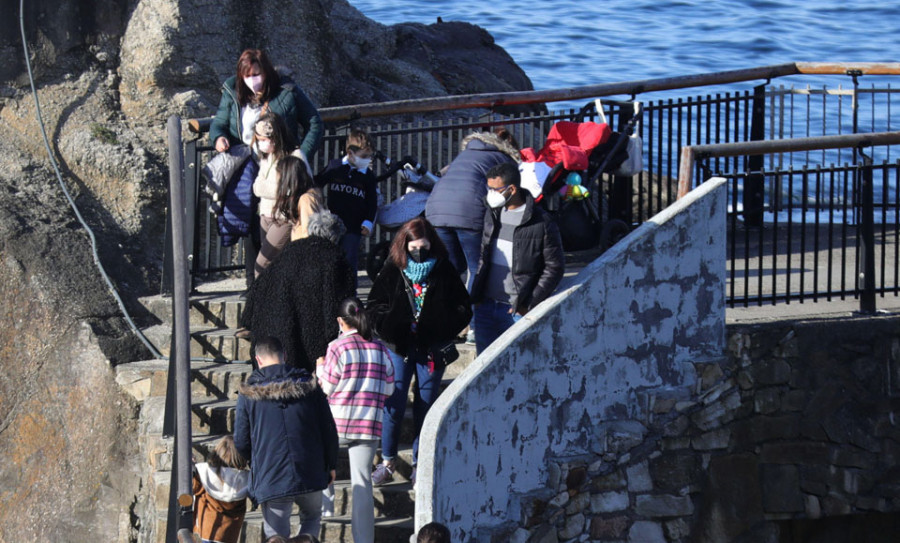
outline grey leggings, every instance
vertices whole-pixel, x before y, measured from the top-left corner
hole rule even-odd
[[[290,519],[292,507],[295,502],[299,506],[300,533],[310,534],[318,538],[320,530],[322,494],[321,490],[306,493],[268,501],[261,504],[264,534],[266,538],[276,535],[280,535],[287,538],[291,536],[291,530]]]

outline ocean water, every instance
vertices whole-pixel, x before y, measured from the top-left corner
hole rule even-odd
[[[511,2],[500,5],[480,0],[350,0],[351,4],[367,16],[386,25],[402,22],[434,23],[440,16],[444,21],[461,20],[485,27],[528,74],[536,89],[560,88],[602,83],[713,72],[798,61],[878,62],[900,60],[900,33],[894,29],[900,13],[900,3],[853,0],[627,0],[534,0],[527,3]],[[777,83],[835,87],[852,85],[848,76],[826,76],[819,78],[782,78]],[[736,89],[750,88],[751,82],[729,86]],[[868,85],[876,81],[871,76],[860,81]],[[556,104],[576,108],[580,104]]]

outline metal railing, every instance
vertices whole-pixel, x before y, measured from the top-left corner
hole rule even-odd
[[[500,106],[616,96],[637,98],[648,93],[766,79],[765,83],[743,92],[644,100],[644,117],[636,132],[643,140],[645,171],[631,178],[604,176],[601,190],[595,191],[600,209],[635,226],[674,202],[678,192],[678,172],[704,151],[695,145],[757,141],[774,137],[826,135],[845,131],[844,98],[850,97],[851,133],[863,126],[890,131],[893,89],[858,89],[859,75],[900,75],[900,63],[860,64],[796,63],[717,73],[587,86],[570,89],[446,97],[321,109],[322,117],[330,124],[322,148],[315,157],[314,166],[318,170],[330,159],[340,155],[347,123],[377,116],[477,108],[492,109],[481,117],[443,122],[405,123],[367,126],[379,150],[395,157],[414,155],[433,172],[448,163],[459,151],[459,142],[467,132],[502,125],[510,127],[522,146],[541,147],[551,125],[558,120],[591,121],[597,115],[591,103],[580,110],[530,115],[499,115],[492,111]],[[165,434],[176,436],[176,456],[171,489],[169,542],[177,529],[190,529],[190,426],[188,294],[198,276],[243,269],[241,247],[222,249],[201,185],[200,168],[213,149],[199,140],[209,127],[210,119],[189,121],[197,136],[182,142],[178,117],[169,119],[170,201],[162,290],[173,296],[173,345],[171,350]],[[882,172],[882,243],[893,235],[894,246],[900,244],[896,230],[887,229],[889,211],[897,225],[900,177],[896,163],[874,167],[824,166],[831,157],[824,152],[812,171],[807,167],[819,157],[794,157],[797,148],[779,146],[746,161],[736,155],[720,163],[718,154],[706,167],[741,182],[732,192],[732,209],[737,210],[738,187],[746,195],[748,186],[760,188],[743,209],[732,214],[731,226],[736,229],[739,214],[746,225],[748,209],[758,214],[748,222],[755,222],[760,247],[764,246],[763,209],[793,211],[793,196],[786,197],[787,204],[779,203],[782,189],[771,189],[766,201],[765,178],[774,187],[787,186],[789,195],[796,175],[804,175],[800,184],[808,188],[811,175],[818,182],[833,175],[854,177],[841,187],[862,186],[862,197],[843,198],[842,202],[866,202],[874,192],[871,174],[857,177],[857,172]],[[769,88],[770,79],[799,74],[844,74],[853,78],[853,90]],[[874,278],[874,204],[862,207],[865,219],[860,223],[865,278]],[[609,123],[616,129],[630,120],[631,103],[610,101]],[[882,284],[881,293],[898,289],[896,253],[891,261],[882,251],[881,277],[888,277],[888,264],[893,265],[893,288]],[[860,98],[871,97],[871,123],[860,122]],[[400,195],[400,185],[391,181],[382,189],[388,201]],[[732,305],[738,268],[731,263]],[[700,168],[689,171],[687,179],[701,180]],[[690,146],[695,154],[687,161],[681,151]],[[842,288],[825,296],[851,294],[851,289]],[[841,228],[856,231],[856,223],[841,222]],[[860,146],[865,137],[838,147]],[[886,105],[875,106],[877,96],[886,96]],[[797,96],[805,99],[806,109],[794,104]],[[814,98],[822,98],[821,110],[812,107]],[[808,169],[798,174],[794,158]],[[744,273],[749,275],[751,260],[745,258]],[[889,195],[889,176],[893,177],[894,196]],[[767,156],[770,170],[764,171],[762,159]],[[388,233],[377,230],[375,239],[383,239]],[[731,254],[737,251],[733,235]],[[861,257],[847,257],[856,263]],[[890,147],[883,148],[889,159]]]
[[[170,348],[166,402],[163,429],[163,436],[174,436],[173,468],[171,474],[166,541],[183,540],[183,530],[190,530],[193,526],[193,495],[192,486],[190,358],[189,296],[190,284],[187,261],[190,230],[185,227],[190,221],[191,213],[185,203],[185,191],[181,176],[184,166],[184,158],[181,152],[181,119],[172,115],[167,124],[170,176],[169,182],[170,210],[166,233],[167,243],[173,264],[172,331],[172,344]]]
[[[731,179],[730,190],[727,302],[730,306],[798,301],[854,297],[859,299],[861,313],[875,313],[877,294],[900,293],[900,254],[897,250],[900,245],[900,162],[873,165],[871,156],[864,154],[862,148],[900,144],[900,132],[877,133],[693,146],[682,148],[679,194],[684,196],[694,185],[695,163],[702,161],[708,163],[714,159],[849,148],[861,157],[857,164],[846,164],[840,167],[806,166],[799,170],[743,172],[735,174],[710,173]],[[879,174],[880,198],[875,198],[875,172]],[[782,191],[764,188],[767,177],[771,186],[786,187]],[[876,208],[879,212],[880,232],[876,232]]]
[[[323,144],[312,162],[316,172],[330,159],[340,156],[349,122],[370,123],[373,116],[485,106],[491,108],[508,105],[626,94],[635,101],[639,94],[653,92],[643,103],[643,117],[635,132],[643,138],[645,171],[629,179],[604,175],[594,197],[605,218],[617,218],[636,226],[668,206],[678,196],[677,180],[683,146],[760,140],[770,138],[852,133],[861,127],[891,127],[893,88],[858,88],[858,74],[900,74],[900,64],[828,64],[798,63],[699,75],[588,86],[572,89],[445,97],[321,109],[321,115],[329,123]],[[413,155],[432,172],[445,165],[458,153],[460,140],[470,131],[506,125],[524,147],[542,147],[545,135],[554,122],[565,119],[579,122],[597,119],[592,102],[581,109],[540,114],[502,115],[490,112],[475,118],[366,125],[378,149],[393,157]],[[193,246],[189,256],[192,280],[205,274],[242,269],[242,246],[222,248],[200,184],[200,168],[213,149],[199,139],[208,128],[210,119],[190,121],[199,138],[184,143],[187,208],[194,211],[194,221],[188,225]],[[709,168],[729,174],[775,168],[786,170],[808,164],[840,163],[846,157],[805,153],[775,153],[751,158],[716,159]],[[828,89],[771,87],[768,80],[791,74],[843,74],[853,86]],[[766,82],[743,91],[671,98],[659,97],[661,91],[756,80],[766,78]],[[629,101],[607,101],[609,122],[615,129],[627,122],[632,108]],[[402,194],[399,182],[389,181],[382,186],[383,196],[388,202]],[[381,241],[390,235],[379,228],[369,242]],[[163,289],[171,292],[171,282],[165,273]],[[886,148],[884,158],[890,158],[890,148]],[[697,170],[697,182],[703,175]]]

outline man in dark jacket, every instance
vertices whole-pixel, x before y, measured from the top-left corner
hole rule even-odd
[[[250,497],[261,506],[264,530],[266,538],[276,535],[290,537],[290,515],[293,503],[299,505],[301,521],[300,532],[318,537],[321,517],[322,490],[334,481],[338,450],[338,436],[327,400],[314,378],[307,371],[285,366],[280,342],[271,336],[256,341],[256,357],[259,367],[240,388],[236,411],[234,438],[236,448],[251,463]]]
[[[427,220],[435,227],[437,234],[448,250],[450,261],[462,276],[470,293],[479,258],[480,241],[483,230],[485,211],[484,199],[486,192],[486,174],[494,166],[501,163],[519,164],[520,156],[517,142],[505,128],[499,128],[492,132],[478,132],[470,134],[462,140],[459,154],[449,165],[427,200],[425,212]],[[471,321],[466,343],[474,343],[473,324]]]
[[[558,227],[544,211],[536,205],[530,193],[522,189],[518,168],[511,164],[501,164],[491,168],[487,175],[488,192],[480,259],[472,289],[472,300],[476,305],[474,313],[476,349],[479,354],[507,329],[530,310],[552,294],[564,274],[564,253]]]

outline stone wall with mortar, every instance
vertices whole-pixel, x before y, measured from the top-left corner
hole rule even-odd
[[[576,456],[546,458],[548,477],[546,488],[535,491],[512,516],[518,525],[489,531],[479,541],[553,542],[576,541],[636,542],[703,542],[750,541],[758,543],[793,541],[842,542],[857,538],[869,541],[889,541],[900,529],[900,430],[894,413],[900,406],[897,384],[900,365],[900,316],[858,317],[839,319],[771,322],[729,327],[727,357],[719,364],[697,363],[698,386],[688,399],[656,397],[642,419],[598,424],[607,427],[607,450]]]
[[[724,284],[726,190],[722,180],[712,180],[632,233],[499,338],[449,387],[429,413],[422,431],[416,502],[417,526],[435,519],[450,526],[454,541],[559,541],[584,538],[590,531],[611,539],[654,537],[664,527],[652,513],[673,506],[682,517],[694,513],[693,500],[679,489],[656,493],[649,455],[662,438],[652,439],[661,424],[683,424],[680,411],[695,409],[694,394],[722,362],[725,345]],[[722,387],[709,387],[707,403],[722,399]],[[638,506],[647,520],[634,520],[631,505]],[[711,443],[700,446],[716,447],[715,434],[703,435]]]

